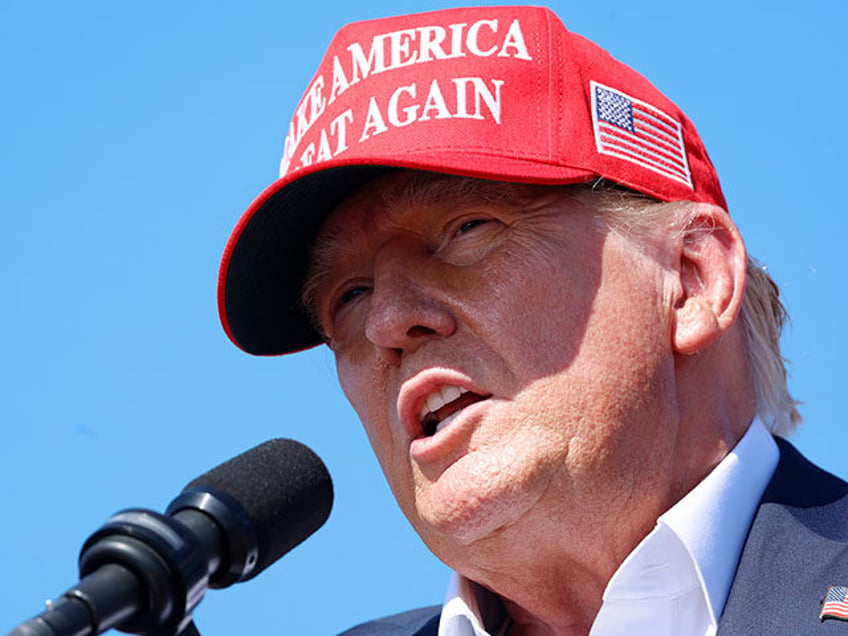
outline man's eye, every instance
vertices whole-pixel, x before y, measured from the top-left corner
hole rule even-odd
[[[337,320],[347,307],[356,301],[358,297],[370,291],[370,287],[365,285],[356,285],[345,289],[334,296],[329,307],[329,323],[335,325]]]
[[[457,231],[457,235],[464,234],[479,226],[490,221],[487,219],[472,219],[461,224]]]
[[[353,287],[343,292],[339,297],[338,303],[339,307],[343,306],[351,302],[357,297],[362,294],[368,292],[368,287],[362,286],[357,287]]]

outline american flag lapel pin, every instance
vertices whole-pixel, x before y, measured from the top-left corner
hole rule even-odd
[[[844,621],[848,621],[848,586],[829,586],[822,604],[819,618],[821,622],[827,619],[835,619]]]

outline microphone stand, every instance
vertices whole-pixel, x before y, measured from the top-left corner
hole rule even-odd
[[[8,636],[94,636],[115,627],[127,632],[155,636],[200,636],[191,615],[209,586],[209,577],[220,565],[221,530],[210,517],[198,510],[179,511],[173,516],[166,516],[149,510],[129,509],[114,515],[85,542],[80,555],[80,581],[54,602],[48,602],[44,612],[14,629]],[[172,506],[184,499],[200,496],[195,493],[184,493]]]

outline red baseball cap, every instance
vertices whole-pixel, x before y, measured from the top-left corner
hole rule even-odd
[[[218,286],[219,311],[226,333],[239,348],[256,355],[278,355],[312,347],[322,342],[299,300],[311,243],[327,214],[362,183],[394,168],[416,169],[493,180],[541,184],[571,184],[602,177],[664,201],[691,200],[726,206],[716,172],[694,127],[682,111],[646,79],[596,45],[566,29],[556,15],[546,8],[520,6],[451,9],[349,24],[336,34],[291,120],[278,179],[259,195],[239,220],[224,251]]]

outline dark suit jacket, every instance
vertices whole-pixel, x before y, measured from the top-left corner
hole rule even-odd
[[[848,634],[848,622],[833,620],[819,621],[820,606],[829,585],[848,585],[848,484],[810,463],[789,442],[779,439],[780,461],[755,514],[719,626],[719,636],[802,636],[818,634]],[[341,636],[437,636],[440,607],[436,606],[411,611],[361,625],[346,632]]]
[[[829,585],[848,585],[848,484],[810,463],[789,443],[778,439],[781,454],[778,467],[762,498],[751,527],[719,626],[721,636],[758,634],[803,636],[809,634],[848,634],[848,622],[830,619],[820,623],[818,618],[821,602]]]

